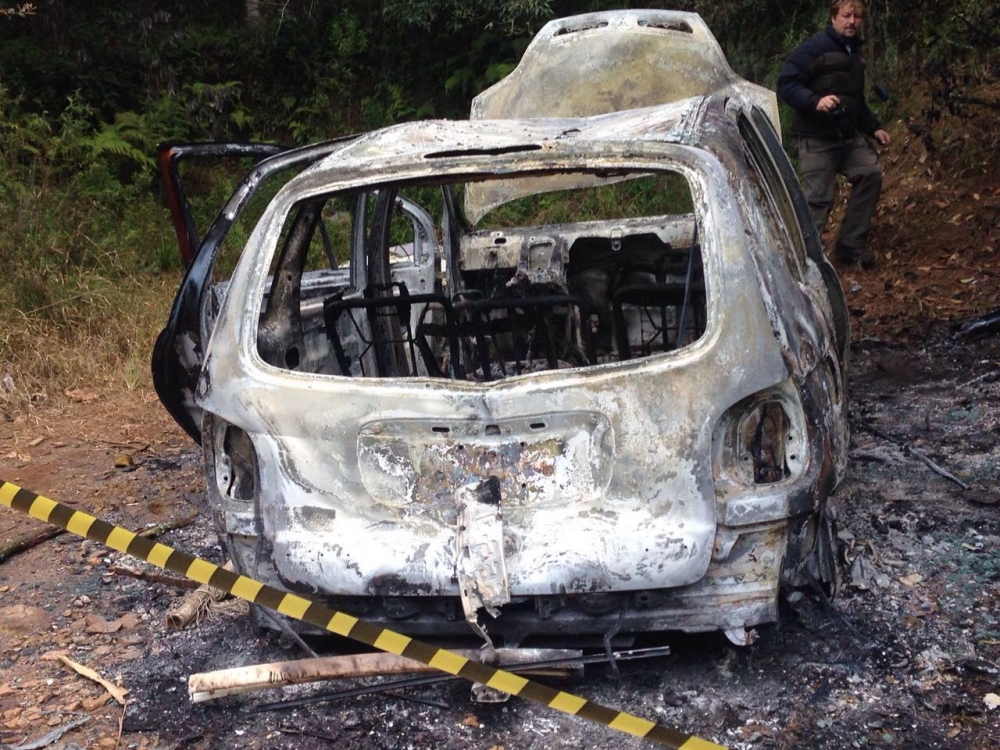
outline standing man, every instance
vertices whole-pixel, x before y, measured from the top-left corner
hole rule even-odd
[[[864,9],[860,0],[830,0],[830,22],[826,29],[797,46],[779,73],[778,92],[781,99],[796,110],[791,131],[798,153],[801,182],[818,230],[822,234],[834,201],[837,174],[843,175],[851,183],[851,193],[834,252],[841,261],[858,262],[867,269],[875,265],[875,256],[865,243],[881,188],[882,176],[877,154],[867,137],[873,138],[882,147],[890,145],[890,137],[865,101],[865,62],[861,55]]]

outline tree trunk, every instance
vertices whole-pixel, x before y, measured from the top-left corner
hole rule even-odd
[[[261,0],[245,0],[246,21],[248,26],[253,27],[259,26],[262,20],[261,13]]]

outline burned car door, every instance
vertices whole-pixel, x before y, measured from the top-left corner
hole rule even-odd
[[[822,283],[812,283],[811,288],[826,299],[832,317],[832,332],[835,338],[838,357],[846,378],[846,366],[849,347],[849,322],[846,299],[836,272],[824,253],[820,237],[815,227],[810,210],[796,173],[783,148],[771,120],[757,106],[747,112],[747,120],[742,127],[745,136],[755,141],[768,170],[774,170],[773,180],[781,182],[786,193],[779,198],[786,204],[783,210],[786,225],[796,234],[793,241],[797,243],[800,237],[807,257],[814,263],[822,278]]]
[[[201,245],[193,211],[181,177],[180,166],[185,161],[202,161],[223,159],[227,162],[234,162],[248,158],[259,161],[288,149],[275,144],[257,143],[198,143],[192,144],[169,142],[159,145],[157,157],[167,202],[178,243],[179,251],[185,268],[190,265]]]
[[[308,165],[334,148],[334,142],[285,153],[280,146],[265,144],[170,144],[160,148],[159,162],[181,255],[187,267],[167,321],[154,346],[151,365],[154,387],[163,405],[179,425],[196,441],[200,442],[201,411],[193,397],[218,298],[213,285],[213,272],[224,243],[233,225],[262,185],[276,174]],[[248,156],[265,159],[255,166],[234,192],[205,235],[200,241],[180,175],[179,166],[184,159],[239,158]]]

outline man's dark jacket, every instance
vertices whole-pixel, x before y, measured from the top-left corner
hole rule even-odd
[[[832,26],[808,39],[796,48],[778,75],[778,97],[797,111],[791,127],[792,135],[833,140],[849,139],[859,132],[870,136],[882,126],[865,102],[865,63],[860,50],[863,40],[856,38],[850,41],[852,51]],[[833,113],[817,112],[816,105],[822,97],[832,93],[840,98],[840,105]]]

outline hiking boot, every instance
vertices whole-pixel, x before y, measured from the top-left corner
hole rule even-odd
[[[861,248],[854,248],[838,243],[835,248],[834,253],[836,258],[845,263],[859,263],[865,269],[872,269],[876,264],[875,253],[867,247]]]

